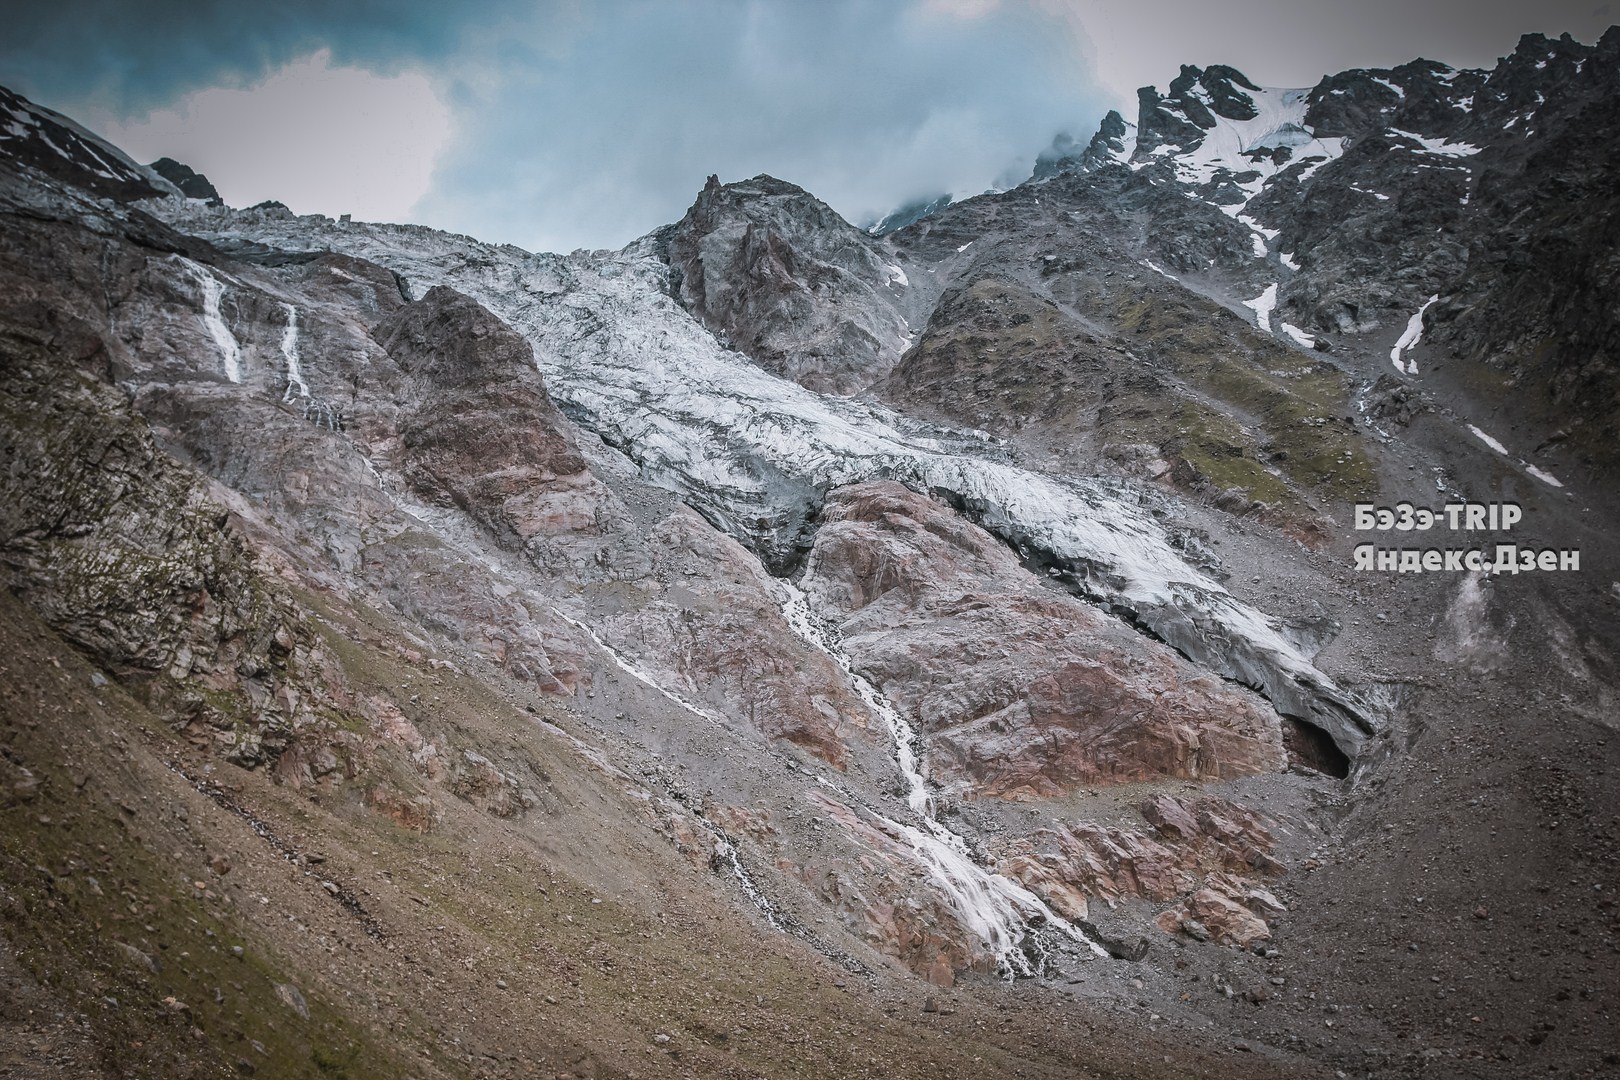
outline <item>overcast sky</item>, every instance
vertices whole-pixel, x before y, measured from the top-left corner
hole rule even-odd
[[[206,173],[232,206],[279,198],[297,211],[422,223],[546,251],[618,246],[682,213],[711,171],[730,181],[765,171],[802,185],[860,224],[910,199],[1005,185],[1027,176],[1035,156],[1060,129],[1088,136],[1104,110],[1115,106],[1133,120],[1136,86],[1168,83],[1182,63],[1234,65],[1262,85],[1306,86],[1347,67],[1388,67],[1422,56],[1461,66],[1489,66],[1526,32],[1569,33],[1590,43],[1615,19],[1607,0],[1361,0],[1359,4],[1266,0],[570,0],[292,0],[267,4],[168,0],[0,0],[0,82],[105,134],[141,161],[170,155]]]

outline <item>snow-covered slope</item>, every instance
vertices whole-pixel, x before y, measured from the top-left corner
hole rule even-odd
[[[1257,194],[1271,176],[1295,163],[1322,164],[1343,155],[1344,138],[1319,138],[1306,118],[1310,88],[1230,88],[1227,96],[1218,102],[1202,84],[1193,84],[1181,100],[1169,99],[1156,103],[1155,110],[1200,128],[1201,134],[1179,143],[1165,139],[1150,147],[1139,141],[1131,166],[1139,169],[1160,158],[1167,160],[1180,182],[1199,187],[1227,177],[1244,193],[1243,203]],[[1196,121],[1186,114],[1192,110]]]
[[[124,199],[155,195],[181,195],[179,189],[152,170],[136,163],[118,148],[64,116],[0,87],[0,152],[54,177],[96,193]]]

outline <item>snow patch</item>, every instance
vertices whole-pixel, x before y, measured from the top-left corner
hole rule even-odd
[[[1300,183],[1304,183],[1313,177],[1317,171],[1330,163],[1332,159],[1320,158],[1310,161],[1295,179]]]
[[[1280,234],[1280,230],[1266,228],[1250,216],[1240,214],[1235,217],[1241,223],[1248,227],[1251,231],[1269,241],[1275,241]]]
[[[1562,488],[1564,485],[1551,475],[1533,465],[1526,463],[1525,466],[1527,472],[1535,478],[1555,488]]]
[[[1166,271],[1152,261],[1144,259],[1142,265],[1151,270],[1173,281],[1179,281],[1180,279]]]
[[[1450,157],[1463,157],[1478,154],[1481,148],[1465,143],[1452,143],[1440,138],[1433,138],[1398,129],[1390,128],[1391,133],[1419,143],[1421,148],[1418,152]]]
[[[1260,295],[1250,300],[1243,301],[1243,306],[1248,307],[1255,312],[1257,326],[1263,331],[1271,333],[1270,316],[1276,305],[1279,287],[1277,283],[1272,283]]]
[[[71,155],[56,144],[42,128],[39,132],[39,138],[47,147],[60,156],[71,161]]]
[[[1505,456],[1508,452],[1503,444],[1476,426],[1469,424],[1467,429],[1482,442],[1496,452]]]
[[[1350,185],[1350,190],[1360,194],[1371,196],[1380,201],[1390,201],[1390,196],[1353,185]]]
[[[1438,300],[1438,294],[1431,296],[1409,319],[1407,325],[1402,334],[1390,351],[1390,359],[1396,370],[1406,374],[1416,375],[1418,371],[1415,359],[1406,358],[1404,354],[1420,343],[1423,329],[1423,316],[1429,307]]]
[[[1315,349],[1316,341],[1314,336],[1287,322],[1282,322],[1281,326],[1282,330],[1299,345],[1309,349]]]
[[[1178,179],[1197,187],[1213,179],[1221,170],[1234,174],[1253,172],[1260,174],[1253,183],[1241,186],[1251,199],[1269,179],[1301,157],[1318,156],[1331,160],[1343,155],[1343,138],[1318,139],[1305,123],[1310,88],[1262,88],[1257,91],[1242,91],[1251,101],[1258,115],[1248,120],[1233,120],[1213,113],[1216,127],[1205,130],[1198,144],[1175,155],[1174,166]],[[1245,156],[1252,152],[1270,150],[1286,146],[1293,154],[1281,167],[1267,155]],[[1151,152],[1157,155],[1175,153],[1175,147],[1162,146]]]

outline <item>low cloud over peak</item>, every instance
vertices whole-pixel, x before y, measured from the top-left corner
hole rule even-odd
[[[1351,64],[1335,53],[1353,39],[1365,65],[1399,62],[1424,53],[1455,64],[1486,62],[1478,38],[1505,52],[1524,27],[1490,5],[1451,3],[1382,12],[1312,12],[1271,0],[1145,8],[1119,0],[838,0],[812,5],[780,0],[601,0],[594,2],[371,0],[342,5],[296,0],[270,7],[174,0],[61,0],[17,11],[0,46],[0,82],[101,128],[140,157],[174,156],[208,173],[232,203],[276,197],[298,210],[402,218],[534,248],[614,247],[680,215],[710,172],[731,180],[767,171],[811,190],[853,221],[865,222],[916,198],[969,194],[1024,174],[1059,129],[1086,136],[1107,106],[1129,102],[1136,84],[1167,80],[1181,63],[1231,62],[1262,82],[1300,84]],[[1578,36],[1595,15],[1549,0],[1540,21],[1569,17]],[[1466,55],[1444,55],[1447,26]],[[1354,35],[1329,21],[1360,20]]]

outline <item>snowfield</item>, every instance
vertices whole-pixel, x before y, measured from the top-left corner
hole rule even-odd
[[[1244,306],[1254,311],[1258,328],[1267,333],[1271,332],[1270,316],[1276,305],[1278,296],[1278,283],[1272,283],[1257,297],[1242,302]]]
[[[1293,160],[1317,155],[1332,161],[1342,155],[1344,140],[1337,138],[1318,139],[1304,123],[1310,92],[1308,88],[1262,88],[1257,91],[1241,91],[1252,103],[1258,114],[1250,120],[1235,120],[1213,113],[1217,126],[1208,130],[1199,146],[1177,157],[1176,166],[1180,178],[1195,185],[1207,182],[1222,168],[1235,173],[1258,170],[1264,178],[1282,170],[1267,158],[1254,161],[1244,155],[1253,151],[1286,146],[1293,151]],[[1213,104],[1203,87],[1194,87],[1192,93],[1207,105]]]

